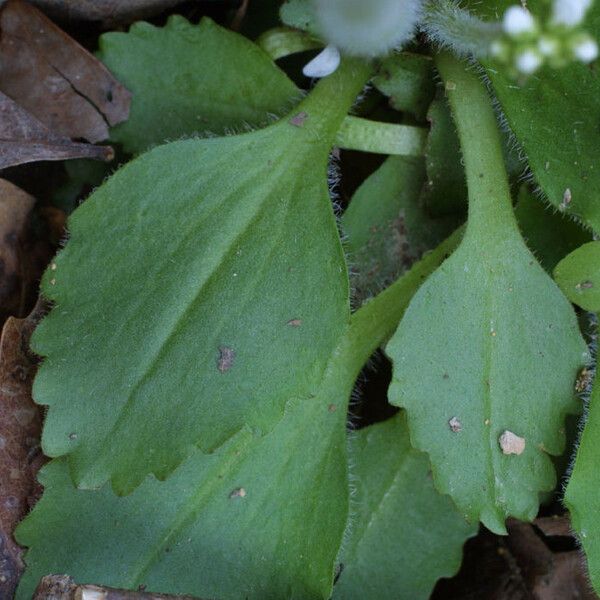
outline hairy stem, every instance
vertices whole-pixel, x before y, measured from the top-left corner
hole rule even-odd
[[[351,116],[344,119],[339,130],[336,143],[340,148],[383,154],[414,156],[423,156],[427,135],[427,130],[421,127],[393,124],[373,121]]]
[[[514,215],[507,176],[504,163],[500,134],[491,100],[483,83],[473,68],[448,53],[440,53],[436,58],[436,65],[444,81],[447,95],[458,132],[466,174],[469,197],[469,208],[467,234],[471,230],[482,231],[482,227],[490,231],[506,232],[506,228],[494,226],[500,224],[513,228],[517,227]]]
[[[482,21],[466,10],[461,8],[455,0],[430,0],[426,5],[424,15],[421,26],[431,41],[437,44],[442,48],[446,48],[461,56],[471,55],[480,59],[488,56],[493,41],[497,39],[501,32],[501,24]]]
[[[370,63],[360,59],[345,58],[334,73],[320,80],[312,91],[295,109],[289,123],[310,136],[325,140],[330,138],[334,138],[348,112],[372,74],[373,69]]]

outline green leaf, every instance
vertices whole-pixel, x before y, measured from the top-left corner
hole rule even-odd
[[[461,163],[460,147],[448,105],[446,99],[439,99],[432,102],[427,113],[427,118],[430,123],[430,130],[425,151],[427,178],[422,195],[422,202],[433,215],[464,214],[466,207],[467,192],[464,169]]]
[[[551,203],[562,211],[578,217],[587,225],[600,233],[600,204],[596,199],[600,191],[600,171],[597,167],[598,143],[597,127],[600,120],[600,104],[597,100],[600,93],[600,76],[597,69],[578,63],[574,63],[563,69],[544,68],[534,75],[521,81],[515,81],[501,69],[491,68],[487,71],[507,122],[523,149],[536,180]],[[600,3],[594,3],[586,15],[585,27],[596,39],[600,38]],[[482,15],[493,18],[509,4],[515,3],[507,1],[490,3],[472,2],[472,8]],[[535,14],[542,14],[548,4],[543,0],[530,0],[527,7]]]
[[[198,133],[222,134],[233,130],[267,125],[270,114],[282,114],[288,111],[299,97],[297,88],[260,48],[242,36],[222,28],[206,17],[197,25],[193,25],[180,16],[172,16],[162,29],[145,22],[134,24],[128,33],[110,32],[101,36],[99,57],[111,71],[133,94],[130,116],[126,122],[111,129],[111,140],[122,143],[127,152],[138,153],[153,145]]]
[[[381,92],[390,97],[390,105],[397,110],[410,113],[420,120],[424,119],[429,106],[435,96],[435,85],[432,59],[428,56],[404,52],[391,55],[383,60],[378,74],[373,80],[373,85]]]
[[[197,27],[178,16],[173,16],[162,29],[143,22],[133,25],[128,33],[109,32],[101,37],[100,57],[111,70],[134,94],[129,120],[111,129],[111,139],[122,144],[127,152],[138,153],[163,142],[183,137],[220,134],[266,125],[274,116],[288,111],[301,98],[302,93],[261,48],[241,36],[220,27],[205,17]],[[418,127],[374,122],[349,116],[342,124],[335,144],[340,147],[387,154],[419,155],[423,153],[425,130]],[[261,39],[274,52],[288,52],[298,41],[297,32],[286,30],[273,30]],[[274,48],[278,40],[288,48]]]
[[[66,572],[81,580],[135,589],[142,584],[153,590],[223,598],[330,598],[334,567],[348,513],[346,426],[347,403],[356,377],[367,358],[393,330],[415,290],[459,241],[458,232],[421,260],[411,271],[354,314],[331,355],[321,382],[315,386],[309,398],[296,398],[287,403],[284,417],[263,437],[244,428],[209,457],[196,450],[164,483],[149,478],[128,497],[116,497],[107,485],[98,491],[74,489],[65,458],[53,460],[41,473],[45,494],[16,533],[21,544],[30,547],[26,557],[27,567],[16,598],[29,598],[41,575],[53,572]]]
[[[211,456],[197,451],[164,482],[149,478],[128,497],[117,497],[108,486],[96,491],[78,490],[73,486],[65,459],[57,459],[44,468],[41,478],[46,492],[30,516],[18,528],[19,543],[31,547],[26,556],[27,569],[19,587],[17,599],[30,599],[40,577],[47,573],[66,572],[78,580],[136,590],[140,584],[156,592],[190,594],[207,598],[233,599],[328,598],[331,592],[334,564],[346,522],[348,499],[346,467],[345,407],[353,382],[351,378],[336,389],[328,388],[311,399],[303,398],[289,405],[285,416],[268,435],[261,437],[244,429]],[[328,408],[339,399],[339,411]],[[335,370],[338,385],[340,369]]]
[[[557,283],[570,301],[588,311],[600,312],[600,242],[593,241],[583,245],[575,250],[559,263],[554,272],[554,276]]]
[[[559,261],[580,245],[592,239],[591,233],[582,229],[575,221],[556,211],[545,206],[542,200],[535,198],[524,185],[520,192],[515,212],[522,234],[530,248],[546,271],[551,273]]]
[[[439,491],[450,494],[468,520],[481,520],[490,530],[503,533],[505,516],[531,520],[537,512],[540,491],[553,489],[556,477],[549,454],[561,454],[564,448],[564,415],[578,410],[571,391],[578,369],[589,358],[572,307],[523,243],[514,218],[493,109],[479,78],[447,55],[440,55],[437,63],[445,80],[454,83],[447,88],[460,136],[469,187],[469,220],[465,237],[457,250],[417,292],[387,350],[395,365],[389,401],[407,409],[412,445],[430,454],[435,481]]]
[[[151,472],[163,479],[198,446],[209,452],[246,426],[264,434],[279,420],[289,399],[309,398],[322,379],[328,360],[350,318],[346,266],[326,185],[328,153],[341,119],[365,80],[367,66],[352,62],[321,82],[295,114],[270,127],[240,136],[176,142],[154,149],[120,169],[73,214],[69,222],[70,240],[42,279],[43,294],[56,305],[34,333],[33,346],[45,359],[33,384],[36,402],[49,405],[43,436],[44,452],[52,457],[68,454],[75,483],[84,488],[96,488],[110,478],[118,491],[129,492]]]
[[[367,178],[355,193],[342,218],[342,228],[347,237],[346,247],[349,254],[353,275],[353,287],[358,298],[363,299],[387,286],[402,274],[428,250],[437,245],[457,224],[454,219],[432,219],[423,208],[419,200],[421,189],[425,179],[423,160],[397,157],[389,157],[372,175]]]
[[[333,599],[376,598],[380,600],[406,598],[417,600],[429,598],[437,579],[453,575],[458,569],[462,556],[462,546],[465,540],[477,532],[476,526],[467,524],[450,499],[436,492],[430,476],[428,458],[410,447],[405,415],[401,413],[383,423],[374,425],[361,430],[351,438],[349,457],[355,488],[353,499],[354,509],[349,528],[349,537],[341,554],[341,574],[334,588]]]
[[[598,368],[596,364],[596,378],[589,401],[586,421],[582,433],[570,478],[565,491],[564,502],[570,513],[572,526],[576,533],[585,552],[591,582],[596,592],[600,592],[600,508],[598,500],[598,491],[600,484],[598,466],[600,462],[600,381],[597,376]]]
[[[314,35],[318,35],[318,29],[312,5],[309,0],[287,0],[281,5],[280,12],[281,21],[286,25],[298,29],[304,30]]]

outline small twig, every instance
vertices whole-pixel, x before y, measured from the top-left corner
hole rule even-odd
[[[242,24],[247,12],[249,1],[247,0],[243,0],[240,6],[236,12],[230,27],[234,31],[240,31]]]
[[[179,596],[139,591],[120,590],[109,587],[85,584],[78,584],[68,575],[48,575],[42,578],[31,600],[201,600],[191,596]]]

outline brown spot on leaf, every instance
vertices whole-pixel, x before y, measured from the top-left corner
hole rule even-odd
[[[583,368],[578,375],[575,384],[575,391],[578,393],[582,393],[586,391],[591,384],[593,378],[593,374],[591,370],[587,368]]]
[[[306,120],[307,120],[308,116],[307,112],[301,111],[289,119],[289,123],[294,126],[299,127],[303,127]]]
[[[288,325],[292,327],[300,327],[302,323],[302,320],[300,319],[295,318],[288,321],[287,324]]]
[[[232,367],[235,357],[235,351],[230,347],[225,346],[221,346],[219,349],[219,356],[217,364],[217,367],[220,372],[223,373],[227,371]]]

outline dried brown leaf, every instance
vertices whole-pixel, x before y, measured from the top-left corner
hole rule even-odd
[[[88,158],[107,161],[112,160],[114,154],[110,146],[97,146],[90,144],[73,142],[68,138],[54,133],[10,98],[0,92],[0,169],[21,164],[38,161],[61,160],[79,158]]]
[[[508,545],[519,566],[520,573],[526,583],[528,589],[535,600],[553,600],[565,598],[577,598],[583,600],[596,600],[597,596],[591,589],[588,583],[583,560],[580,553],[575,550],[564,552],[554,552],[549,548],[544,539],[537,535],[531,524],[509,519],[507,527],[509,533]]]
[[[69,138],[98,142],[108,138],[108,127],[125,120],[128,116],[131,94],[110,73],[103,64],[55,25],[42,13],[32,6],[19,0],[10,0],[3,6],[0,16],[0,90],[14,100],[51,130]]]
[[[544,517],[536,519],[533,525],[512,519],[507,522],[508,536],[495,536],[483,527],[478,536],[466,542],[463,562],[459,574],[451,579],[440,580],[432,596],[432,600],[464,600],[468,599],[503,600],[599,600],[588,583],[583,555],[577,548],[574,540],[565,539],[564,533],[569,530],[565,517]],[[544,536],[546,530],[551,533]]]
[[[570,521],[568,515],[554,515],[547,517],[540,517],[534,520],[534,525],[546,536],[574,537]]]
[[[94,585],[79,585],[70,577],[66,575],[49,575],[42,578],[33,596],[33,600],[200,600],[190,596],[178,596],[141,591],[129,591]]]
[[[22,551],[13,538],[14,529],[28,511],[39,491],[35,477],[44,460],[39,447],[42,417],[38,406],[31,399],[31,386],[36,367],[36,361],[28,351],[29,339],[42,310],[42,306],[39,302],[31,315],[24,319],[8,318],[0,335],[0,598],[12,598],[21,573],[24,567],[21,556]]]
[[[35,203],[34,198],[16,186],[6,180],[0,179],[0,326],[9,315],[20,315],[24,302],[24,279],[22,254],[23,242],[28,226],[31,211]]]
[[[184,0],[79,0],[75,2],[71,0],[32,0],[32,4],[37,5],[48,14],[59,19],[71,21],[75,20],[98,21],[106,25],[113,26],[117,24],[129,23],[140,19],[147,18],[160,13],[181,3]]]

